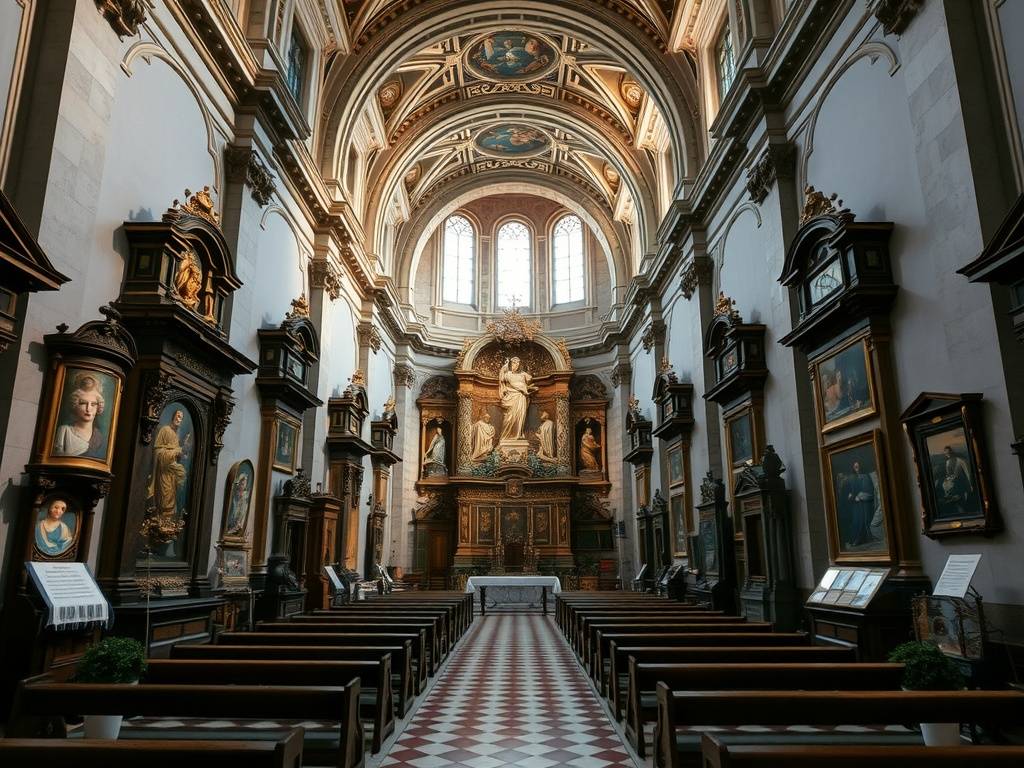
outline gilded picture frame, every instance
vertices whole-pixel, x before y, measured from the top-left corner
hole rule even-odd
[[[248,458],[234,463],[229,470],[225,483],[225,491],[221,527],[221,536],[225,541],[242,542],[246,541],[246,535],[251,509],[251,503],[255,480],[254,464]]]
[[[859,336],[819,357],[813,362],[816,411],[821,432],[825,434],[861,421],[877,414],[877,400],[874,371],[867,337]]]
[[[826,511],[828,516],[830,549],[835,563],[848,563],[891,562],[893,541],[890,497],[881,432],[877,429],[856,435],[823,448]]]
[[[83,526],[85,522],[82,508],[75,498],[68,493],[57,491],[46,495],[33,509],[31,538],[32,542],[30,559],[34,561],[66,561],[76,559]]]
[[[296,422],[279,417],[275,423],[274,438],[272,446],[273,454],[272,469],[288,474],[293,474],[296,466],[300,431],[300,425]]]
[[[120,403],[123,389],[123,376],[114,369],[96,362],[70,362],[58,361],[55,366],[50,400],[46,405],[44,427],[38,451],[42,463],[48,465],[110,470],[116,438]]]

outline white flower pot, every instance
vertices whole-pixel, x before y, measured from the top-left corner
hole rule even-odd
[[[920,725],[923,738],[926,746],[933,746],[937,747],[946,746],[957,746],[961,743],[960,738],[960,723],[921,723]]]
[[[119,715],[86,715],[84,718],[84,734],[86,739],[117,740],[122,722],[123,716]]]

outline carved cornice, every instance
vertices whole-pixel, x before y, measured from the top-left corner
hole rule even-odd
[[[405,387],[410,389],[416,384],[416,376],[415,369],[410,365],[403,363],[398,363],[394,365],[393,374],[394,382],[395,386]]]
[[[746,180],[746,187],[751,200],[759,204],[764,201],[776,179],[792,179],[795,173],[796,155],[796,148],[792,143],[770,144],[766,151],[756,163],[747,171]]]
[[[664,323],[660,321],[653,321],[647,328],[641,337],[641,341],[644,351],[649,354],[656,345],[662,344],[664,340],[666,327]]]
[[[96,6],[111,26],[120,39],[126,36],[134,36],[138,34],[138,28],[147,18],[145,0],[96,0]]]
[[[318,257],[311,260],[308,269],[311,289],[323,289],[332,300],[339,299],[341,290],[341,273],[328,258]]]
[[[617,388],[625,384],[630,384],[632,371],[631,366],[627,363],[619,363],[613,370],[611,376],[611,381],[613,388]]]
[[[357,325],[357,334],[360,347],[368,346],[376,355],[382,347],[382,338],[378,330],[372,323],[364,322]]]
[[[275,177],[263,162],[255,151],[247,147],[228,147],[225,151],[225,164],[228,181],[248,184],[253,198],[261,207],[267,205],[271,200],[276,188]]]
[[[694,256],[682,271],[681,290],[686,299],[690,301],[700,285],[709,285],[713,274],[713,261],[705,256]]]
[[[867,0],[867,8],[878,20],[882,25],[885,35],[901,35],[905,30],[924,4],[924,0]]]

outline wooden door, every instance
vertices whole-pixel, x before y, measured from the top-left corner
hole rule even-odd
[[[427,589],[443,590],[447,588],[447,576],[450,558],[449,535],[444,531],[430,531],[428,535],[427,554]]]

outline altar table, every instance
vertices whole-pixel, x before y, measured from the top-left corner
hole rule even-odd
[[[470,593],[480,592],[481,616],[486,614],[486,599],[488,587],[492,588],[492,598],[496,603],[499,598],[508,601],[510,596],[519,596],[525,591],[532,591],[539,587],[541,591],[541,602],[542,612],[546,615],[546,605],[548,590],[553,594],[561,593],[560,580],[554,576],[522,576],[509,575],[505,576],[471,576],[467,581],[465,592]],[[495,598],[495,590],[500,597]]]

